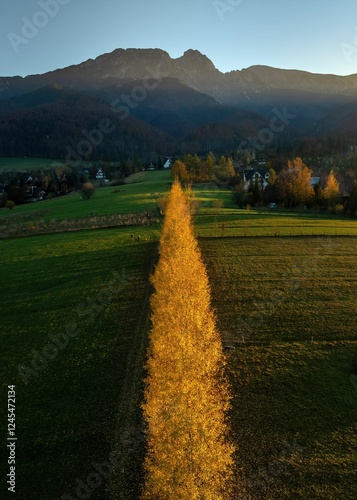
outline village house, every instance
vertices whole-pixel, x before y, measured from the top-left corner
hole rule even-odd
[[[242,178],[244,185],[244,189],[247,190],[251,184],[253,185],[257,182],[260,188],[264,190],[267,186],[270,175],[267,169],[263,168],[255,168],[251,169],[245,169],[241,172]]]
[[[99,168],[96,174],[96,180],[103,180],[105,179],[105,175],[102,169],[103,168]]]

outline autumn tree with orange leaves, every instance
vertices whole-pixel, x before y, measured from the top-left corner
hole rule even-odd
[[[311,177],[312,171],[303,162],[301,158],[298,157],[293,160],[288,162],[288,165],[278,174],[277,183],[279,194],[284,203],[287,208],[290,208],[307,204],[313,199],[314,191],[311,185]]]
[[[155,290],[151,302],[153,312],[143,410],[147,428],[147,453],[145,461],[146,478],[142,499],[161,500],[210,500],[230,499],[231,489],[234,447],[228,440],[229,427],[227,417],[230,401],[228,385],[224,375],[224,357],[221,341],[215,325],[215,319],[210,306],[210,291],[206,272],[194,233],[187,199],[179,184],[175,181],[169,196],[163,230],[160,242],[160,258],[152,279]]]

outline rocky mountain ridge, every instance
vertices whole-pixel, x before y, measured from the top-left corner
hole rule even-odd
[[[276,90],[306,92],[330,95],[343,95],[349,97],[357,97],[357,74],[345,76],[316,74],[298,70],[287,70],[258,65],[225,73],[220,72],[208,58],[196,50],[189,49],[180,57],[175,59],[170,57],[166,51],[159,49],[117,49],[112,52],[99,56],[95,59],[90,59],[80,64],[38,75],[30,75],[24,78],[20,77],[0,77],[0,100],[21,93],[21,86],[26,90],[34,90],[44,85],[60,83],[81,88],[99,87],[107,86],[108,82],[130,79],[137,80],[149,78],[160,79],[167,77],[176,78],[186,85],[213,97],[222,103],[231,104],[234,94],[241,93],[248,95]]]
[[[204,152],[214,148],[222,152],[237,149],[242,144],[252,144],[251,137],[256,137],[262,129],[267,129],[272,118],[277,115],[295,116],[263,149],[273,147],[288,150],[305,137],[321,138],[330,136],[341,144],[357,141],[355,110],[357,99],[357,75],[343,76],[314,74],[302,71],[277,69],[265,66],[257,66],[225,73],[220,72],[208,58],[196,50],[188,50],[182,56],[175,59],[162,49],[118,49],[85,62],[39,75],[30,75],[26,77],[0,77],[0,131],[2,131],[0,155],[15,155],[21,145],[21,154],[33,155],[32,144],[37,143],[36,154],[41,154],[38,144],[40,139],[45,155],[58,155],[69,143],[72,148],[80,140],[81,130],[89,122],[95,124],[90,116],[109,118],[115,123],[116,133],[107,138],[111,151],[121,155],[126,155],[125,134],[131,144],[126,150],[140,153],[140,144],[145,144],[145,155],[156,154],[161,147],[161,154],[191,151]],[[101,145],[101,156],[106,157],[106,145]],[[40,135],[45,130],[45,139]],[[116,148],[116,141],[122,145]],[[66,126],[72,131],[69,135]]]

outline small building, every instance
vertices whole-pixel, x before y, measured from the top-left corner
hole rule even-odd
[[[244,188],[247,190],[250,184],[255,184],[256,181],[262,190],[267,187],[270,175],[267,169],[261,168],[255,168],[253,169],[245,169],[243,172],[243,176]]]
[[[45,191],[38,187],[33,185],[29,187],[29,188],[26,195],[26,201],[29,202],[35,202],[43,200],[46,194]]]
[[[105,175],[102,169],[100,168],[99,168],[96,174],[96,179],[99,180],[103,180],[105,179]]]
[[[168,169],[172,166],[172,162],[171,158],[167,158],[164,164],[164,169]]]
[[[320,184],[321,178],[318,176],[314,176],[313,177],[312,176],[310,180],[310,184],[313,188],[316,185]]]

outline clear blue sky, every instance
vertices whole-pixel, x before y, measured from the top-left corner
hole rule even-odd
[[[44,72],[82,62],[118,48],[163,48],[173,57],[179,57],[189,48],[197,49],[209,57],[217,68],[224,72],[259,64],[290,69],[299,69],[319,73],[349,74],[357,73],[357,0],[114,0],[41,0],[9,0],[2,3],[1,10],[0,76],[26,75]],[[51,7],[51,15],[44,12]]]

